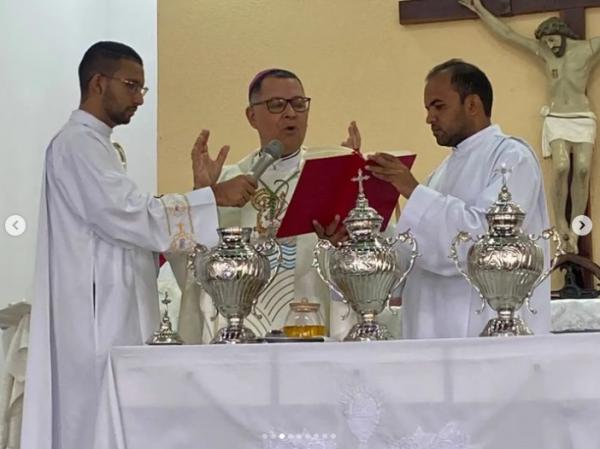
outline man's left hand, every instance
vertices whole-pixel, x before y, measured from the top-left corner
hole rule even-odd
[[[208,141],[210,133],[209,130],[202,130],[195,143],[191,153],[193,173],[194,183],[194,189],[215,185],[220,175],[222,167],[229,151],[229,146],[223,146],[220,150],[215,160],[211,159],[208,150]]]
[[[344,241],[348,239],[348,235],[344,225],[340,225],[341,220],[339,215],[336,215],[333,221],[328,225],[324,227],[317,221],[313,219],[313,226],[318,237],[321,239],[327,240],[335,246]]]
[[[377,178],[391,183],[403,197],[409,198],[414,190],[419,184],[410,171],[402,162],[392,155],[384,153],[377,153],[368,157],[368,160],[372,160],[375,164],[370,164],[365,167]]]

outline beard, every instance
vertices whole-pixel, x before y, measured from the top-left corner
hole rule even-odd
[[[117,98],[113,95],[111,91],[108,91],[105,96],[103,100],[103,107],[107,116],[115,126],[120,125],[128,124],[131,120],[132,117],[135,112],[136,108],[134,107],[129,107],[121,106]]]
[[[440,123],[442,126],[431,125],[431,129],[438,145],[445,147],[455,147],[464,140],[472,135],[473,124],[466,111],[463,99],[462,104],[452,115],[446,115],[444,119]]]
[[[468,136],[461,134],[455,134],[449,135],[442,133],[434,136],[438,145],[445,147],[455,147],[468,137]]]
[[[466,125],[464,122],[462,127],[451,132],[447,132],[438,127],[434,136],[438,145],[445,147],[455,147],[471,135],[466,129]],[[433,126],[432,129],[433,132]]]
[[[558,58],[563,57],[566,51],[566,38],[563,36],[561,36],[561,45],[558,47],[552,47],[551,50],[554,55]]]
[[[107,111],[107,113],[111,121],[117,125],[122,125],[127,124],[130,122],[132,115],[127,114],[125,111]]]

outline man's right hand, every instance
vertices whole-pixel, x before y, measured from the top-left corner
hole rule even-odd
[[[419,184],[408,168],[394,156],[386,153],[377,153],[368,157],[368,161],[372,161],[378,165],[369,164],[365,167],[377,178],[386,181],[392,184],[402,196],[408,199]]]
[[[251,199],[257,187],[257,181],[250,175],[239,175],[231,179],[213,185],[212,188],[216,202],[218,206],[233,207],[242,207]]]

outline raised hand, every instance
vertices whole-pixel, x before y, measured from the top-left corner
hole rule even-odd
[[[220,150],[215,160],[211,159],[208,150],[208,141],[210,133],[209,130],[202,130],[195,143],[191,153],[194,184],[194,189],[215,185],[220,175],[222,167],[229,151],[229,146],[223,146]]]
[[[250,175],[239,175],[231,179],[212,185],[212,187],[216,202],[218,206],[233,207],[242,207],[251,199],[257,187],[257,181]]]
[[[359,130],[355,121],[352,121],[348,128],[348,136],[346,140],[341,143],[341,145],[355,150],[359,152],[361,145],[361,136]]]

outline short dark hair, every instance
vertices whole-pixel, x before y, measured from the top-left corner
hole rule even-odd
[[[268,77],[288,79],[296,79],[303,88],[302,83],[298,76],[292,72],[284,69],[273,68],[259,72],[252,80],[249,85],[248,94],[248,99],[251,104],[253,98],[257,96],[260,92],[262,86],[262,82]]]
[[[539,25],[535,31],[535,38],[539,40],[542,36],[558,35],[576,40],[581,38],[570,28],[566,22],[561,19],[557,17],[550,17],[544,21]]]
[[[446,71],[450,73],[452,85],[459,94],[462,103],[467,96],[473,94],[479,96],[482,102],[486,116],[491,117],[493,101],[493,90],[490,81],[483,71],[474,65],[463,61],[459,59],[452,59],[434,67],[427,75],[426,80],[428,81],[433,77],[438,74]]]
[[[143,66],[143,61],[137,52],[127,45],[118,42],[106,41],[101,41],[92,45],[85,53],[79,65],[78,72],[80,88],[82,97],[85,98],[89,81],[96,74],[100,73],[111,76],[119,69],[119,62],[123,59],[131,60]]]

